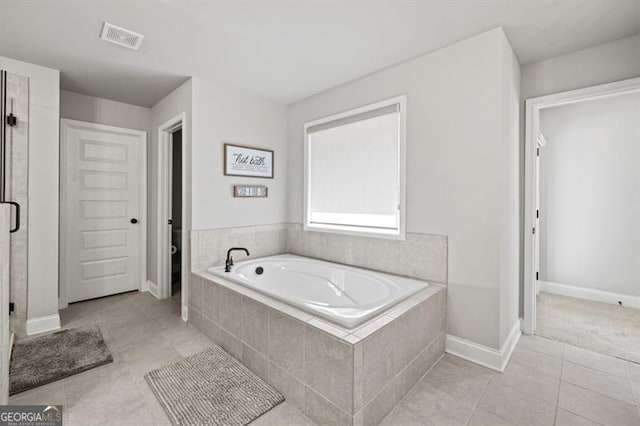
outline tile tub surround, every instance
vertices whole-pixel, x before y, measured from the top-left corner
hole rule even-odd
[[[309,231],[304,231],[301,224],[282,223],[278,224],[204,230],[195,230],[191,232],[192,253],[191,260],[191,272],[200,272],[210,267],[224,264],[227,250],[231,247],[246,247],[250,252],[252,258],[288,253],[419,279],[447,285],[447,236],[413,233],[406,233],[406,240],[393,240]],[[236,259],[240,261],[245,258],[243,254],[236,254]]]
[[[310,231],[305,231],[301,224],[289,224],[287,236],[287,251],[291,253],[389,273],[439,283],[446,285],[447,281],[447,236],[413,233],[406,233],[405,240],[397,240],[356,236]]]
[[[288,401],[318,424],[378,424],[443,354],[446,325],[446,287],[435,284],[403,301],[372,320],[353,330],[344,329],[251,290],[208,274],[192,273],[188,321],[286,396]]]
[[[250,252],[250,258],[255,258],[287,253],[287,240],[288,224],[282,223],[280,224],[248,226],[242,227],[226,228],[191,231],[191,271],[196,272],[204,270],[212,266],[224,265],[227,250],[232,247],[246,247]],[[237,261],[241,261],[247,257],[241,253],[234,254]]]

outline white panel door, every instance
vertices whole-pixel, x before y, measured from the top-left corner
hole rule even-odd
[[[144,151],[146,147],[146,132],[70,120],[61,120],[61,282],[66,288],[66,302],[74,302],[139,289],[142,279],[143,246],[142,237],[146,221],[142,216],[144,209]]]

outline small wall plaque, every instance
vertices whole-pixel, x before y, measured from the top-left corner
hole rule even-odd
[[[242,198],[261,197],[268,197],[268,187],[259,185],[258,186],[240,185],[234,185],[234,192],[233,190],[234,197]]]
[[[242,176],[266,178],[273,178],[273,170],[274,154],[273,150],[242,146],[224,143],[224,175],[229,176]]]

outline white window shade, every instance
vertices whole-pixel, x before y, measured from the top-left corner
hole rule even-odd
[[[307,127],[307,205],[306,226],[313,227],[399,235],[401,226],[401,140],[401,116],[400,103],[394,103],[317,123]]]

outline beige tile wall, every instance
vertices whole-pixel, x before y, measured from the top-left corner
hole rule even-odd
[[[405,240],[396,240],[373,238],[309,231],[304,231],[301,224],[289,224],[287,247],[288,252],[305,256],[322,259],[355,266],[446,284],[447,280],[447,236],[407,233]]]
[[[215,265],[223,265],[227,249],[231,247],[247,247],[251,253],[251,257],[260,257],[285,253],[296,254],[430,281],[447,285],[447,237],[439,235],[408,233],[405,240],[392,240],[307,231],[303,230],[300,224],[284,224],[279,224],[192,231],[192,272],[198,272]],[[244,254],[235,254],[239,261]]]
[[[9,164],[7,176],[7,187],[6,200],[15,201],[21,205],[20,228],[18,232],[11,234],[11,260],[10,299],[14,302],[15,310],[11,315],[11,329],[17,336],[22,337],[26,336],[27,303],[27,251],[28,187],[28,157],[29,81],[27,77],[8,74],[7,83],[7,99],[9,106],[13,103],[13,111],[18,119],[17,126],[7,127],[8,151]]]
[[[8,255],[10,250],[10,239],[9,235],[10,223],[10,207],[5,204],[0,204],[0,346],[0,404],[5,405],[8,403],[8,393],[9,381],[8,377],[9,369],[9,357],[10,351],[9,344],[10,338],[7,308],[8,310],[9,282],[10,260]]]
[[[321,424],[376,424],[383,418],[444,353],[444,338],[446,327],[446,287],[435,285],[402,303],[378,319],[370,321],[350,334],[332,334],[317,326],[322,322],[292,307],[270,302],[263,296],[206,275],[192,274],[191,281],[192,290],[189,294],[189,319],[191,323],[278,390],[293,404],[313,420]]]
[[[275,224],[273,225],[265,225],[205,230],[196,230],[191,232],[191,272],[197,272],[212,266],[224,264],[227,250],[232,247],[245,247],[251,252],[251,258],[287,253],[287,238],[288,224]],[[239,261],[244,257],[244,253],[234,253],[235,258]]]

